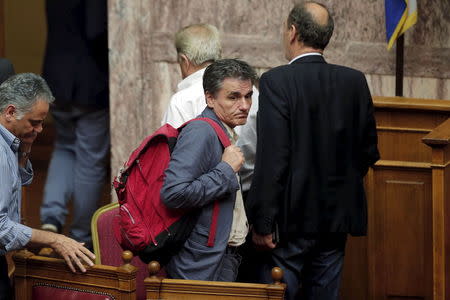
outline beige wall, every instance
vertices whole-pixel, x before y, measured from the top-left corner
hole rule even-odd
[[[137,0],[133,1],[109,0],[109,28],[111,96],[112,160],[113,174],[141,139],[159,126],[162,114],[180,78],[173,41],[173,34],[180,28],[189,24],[203,22],[212,23],[218,27],[223,37],[224,56],[245,59],[260,71],[285,63],[280,44],[281,25],[293,4],[294,0],[152,0]],[[367,77],[373,95],[393,96],[395,85],[394,75],[395,63],[395,50],[386,51],[384,20],[384,0],[362,1],[346,0],[334,1],[325,1],[335,16],[335,32],[325,55],[328,62],[346,65],[362,70]],[[405,35],[405,78],[404,95],[408,97],[450,99],[450,21],[444,13],[450,11],[450,2],[438,0],[419,1],[419,20],[417,25]]]
[[[32,72],[40,74],[41,72],[46,39],[45,0],[4,0],[5,50],[4,56],[12,61],[17,73],[26,72]]]

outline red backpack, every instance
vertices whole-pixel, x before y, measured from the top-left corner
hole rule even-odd
[[[169,164],[171,153],[176,143],[177,138],[182,128],[191,121],[201,120],[206,122],[213,127],[220,141],[224,148],[230,146],[230,140],[219,124],[209,118],[197,118],[185,123],[177,129],[168,124],[163,125],[150,136],[144,139],[140,146],[134,150],[113,182],[113,186],[116,191],[120,205],[120,209],[114,223],[114,232],[117,240],[123,248],[138,254],[143,261],[147,263],[155,259],[163,265],[167,263],[170,258],[177,253],[189,236],[197,221],[199,210],[193,210],[171,209],[164,205],[160,198],[160,191],[164,182],[164,173]],[[212,247],[214,243],[219,209],[218,201],[214,201],[212,219],[208,242],[208,246]]]

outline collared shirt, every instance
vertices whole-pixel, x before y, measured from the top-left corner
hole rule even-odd
[[[178,84],[176,93],[172,96],[167,110],[162,119],[162,125],[167,123],[177,128],[187,121],[196,117],[206,108],[206,100],[204,94],[202,78],[205,70],[205,68],[195,72],[184,79]]]
[[[202,113],[206,106],[206,102],[204,94],[202,77],[206,68],[204,68],[188,76],[179,83],[177,91],[171,98],[168,108],[162,119],[162,125],[168,123],[174,127],[178,127],[187,121],[196,117]],[[240,137],[236,144],[240,147],[245,157],[245,162],[239,173],[241,178],[242,191],[248,191],[250,187],[254,167],[256,148],[257,137],[256,132],[256,117],[258,109],[258,97],[259,93],[257,89],[253,87],[252,105],[245,125],[234,128]]]
[[[243,200],[241,189],[236,192],[236,198],[234,207],[233,212],[233,216],[232,225],[228,242],[228,245],[234,247],[240,246],[244,243],[249,230],[249,227],[244,205]],[[222,123],[227,131],[230,138],[232,144],[236,144],[239,137],[236,131],[223,122]],[[236,174],[238,180],[239,182],[239,176]]]
[[[308,53],[302,54],[292,59],[289,63],[290,64],[291,64],[296,60],[306,56],[315,56],[313,55],[320,56],[324,56],[321,53],[317,52],[312,52]]]
[[[22,185],[27,185],[31,183],[33,176],[33,172],[31,164],[29,160],[24,168],[19,167],[18,160],[18,153],[20,142],[13,134],[0,124],[0,255],[4,255],[8,251],[22,248],[31,240],[32,229],[24,225],[20,224],[21,192]]]

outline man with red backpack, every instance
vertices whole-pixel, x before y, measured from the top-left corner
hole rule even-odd
[[[206,68],[203,78],[203,85],[207,106],[198,117],[212,119],[226,132],[232,144],[224,149],[214,129],[206,122],[199,120],[188,123],[182,130],[172,153],[170,162],[165,174],[164,182],[161,192],[161,199],[166,206],[176,209],[182,209],[197,214],[197,221],[190,235],[180,250],[171,259],[166,266],[167,275],[174,278],[202,280],[235,281],[240,260],[236,247],[244,242],[248,229],[237,174],[245,160],[238,146],[233,145],[237,137],[233,129],[236,126],[245,124],[252,102],[252,89],[257,77],[255,71],[245,62],[233,59],[223,59],[215,62]],[[216,232],[210,232],[213,226]]]

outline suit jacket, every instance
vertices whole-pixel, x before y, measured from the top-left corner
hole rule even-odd
[[[262,75],[260,85],[259,111],[257,125],[258,138],[255,171],[247,204],[249,219],[258,234],[268,234],[273,232],[275,222],[279,227],[280,235],[282,240],[289,236],[302,236],[309,234],[336,232],[350,233],[354,235],[364,235],[367,229],[367,207],[363,184],[363,179],[369,167],[379,159],[376,130],[371,96],[363,73],[346,67],[326,63],[322,56],[311,55],[298,59],[291,64],[275,68]]]
[[[43,69],[43,76],[48,83],[55,97],[57,105],[65,105],[74,104],[80,106],[96,108],[106,108],[108,104],[109,91],[108,82],[108,57],[107,34],[107,13],[106,0],[46,0],[47,23],[48,27],[47,43]]]
[[[223,148],[213,128],[203,121],[194,121],[185,126],[179,136],[175,147],[172,153],[170,162],[165,174],[165,179],[161,192],[161,199],[168,207],[190,209],[199,211],[199,218],[190,236],[180,251],[169,262],[165,269],[170,277],[184,279],[233,281],[235,278],[222,278],[222,272],[223,266],[226,262],[225,254],[231,229],[236,192],[239,188],[237,177],[230,165],[221,161]],[[208,247],[207,242],[211,223],[213,204],[216,199],[220,199],[215,243],[213,247]],[[211,108],[206,108],[199,117],[206,117],[215,121],[227,132]]]
[[[12,64],[8,59],[4,58],[0,58],[0,85],[4,81],[11,76],[15,74],[15,72]]]

